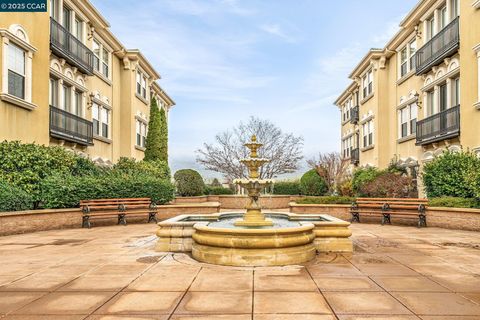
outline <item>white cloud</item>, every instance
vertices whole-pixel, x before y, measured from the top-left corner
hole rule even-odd
[[[267,33],[278,37],[286,41],[291,43],[296,42],[295,38],[285,33],[282,28],[279,24],[264,24],[260,26],[261,30]]]

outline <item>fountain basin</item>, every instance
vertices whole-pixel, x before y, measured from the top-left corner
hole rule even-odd
[[[233,254],[248,257],[254,254],[253,248],[260,258],[258,264],[263,259],[274,265],[293,264],[293,258],[289,263],[285,257],[279,258],[282,253],[292,256],[296,256],[297,261],[304,260],[299,252],[306,252],[310,256],[311,244],[318,253],[331,252],[352,252],[351,231],[349,227],[350,223],[325,214],[301,214],[277,212],[265,213],[266,217],[273,220],[273,226],[268,226],[253,228],[240,227],[233,224],[243,213],[237,212],[226,212],[222,213],[195,215],[181,215],[158,223],[159,228],[157,232],[158,240],[156,246],[156,251],[167,252],[192,252],[193,257],[204,262],[218,263],[220,254],[228,256],[221,264],[238,265],[248,265],[246,264],[233,264],[234,261],[241,263],[252,263],[252,259],[233,259]],[[303,239],[302,228],[312,228],[313,238],[311,243],[304,244],[298,239]],[[264,258],[271,254],[275,255],[272,259]],[[194,254],[193,246],[197,248]],[[291,233],[284,229],[291,229]],[[312,237],[308,231],[308,238]],[[212,256],[210,261],[205,260]],[[288,246],[290,240],[292,245]],[[201,255],[207,257],[202,259]]]
[[[199,223],[194,225],[195,232],[193,233],[192,256],[197,260],[203,262],[222,265],[239,266],[273,266],[295,264],[306,262],[314,258],[316,251],[313,241],[315,237],[313,224],[307,223],[292,227],[280,228],[219,228],[211,226],[207,223]]]

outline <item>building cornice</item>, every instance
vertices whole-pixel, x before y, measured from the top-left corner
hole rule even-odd
[[[166,101],[169,107],[174,107],[172,106],[176,105],[175,101],[164,91],[158,83],[159,82],[153,82],[152,84],[152,88],[154,92],[162,97],[162,99]]]
[[[353,70],[349,76],[349,78],[353,80],[361,74],[370,66],[371,62],[371,60],[380,58],[384,55],[385,51],[384,49],[371,48],[369,51],[361,60]]]
[[[358,84],[354,81],[353,80],[350,84],[341,94],[335,101],[334,104],[340,108],[342,103],[347,99],[349,95],[350,95],[358,88]]]

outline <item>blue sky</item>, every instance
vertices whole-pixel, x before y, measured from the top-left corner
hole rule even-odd
[[[145,0],[139,1],[91,0],[111,24],[114,33],[126,47],[140,49],[162,76],[160,84],[178,104],[170,112],[170,159],[172,171],[184,168],[202,169],[195,163],[195,151],[205,142],[212,142],[216,133],[230,128],[251,115],[270,120],[284,130],[304,137],[304,155],[306,160],[321,152],[340,151],[339,111],[332,105],[335,99],[349,83],[348,75],[370,47],[382,47],[398,29],[398,24],[418,0],[207,0]],[[212,177],[217,174],[202,171],[203,176]]]

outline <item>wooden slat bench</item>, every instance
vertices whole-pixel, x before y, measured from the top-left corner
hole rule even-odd
[[[406,218],[418,219],[418,227],[427,227],[425,213],[428,201],[427,199],[407,198],[357,198],[355,202],[352,205],[350,210],[352,217],[350,222],[360,222],[360,215],[365,216],[382,216],[381,222],[383,226],[386,223],[391,224],[391,216]]]
[[[123,198],[119,199],[105,199],[83,200],[79,202],[83,213],[82,222],[82,227],[91,227],[90,221],[93,219],[106,219],[114,217],[118,218],[118,224],[126,225],[126,217],[142,216],[148,214],[148,222],[154,221],[157,222],[156,214],[157,212],[157,208],[150,198]]]

